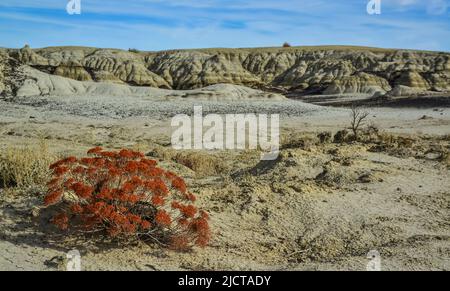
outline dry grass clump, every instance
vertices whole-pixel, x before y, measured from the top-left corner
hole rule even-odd
[[[421,152],[427,151],[421,143],[419,138],[412,136],[404,136],[388,133],[382,132],[377,135],[375,139],[373,138],[366,142],[374,144],[373,146],[369,148],[369,151],[374,152],[385,152],[391,155],[402,157],[412,157],[419,156]]]
[[[334,135],[333,140],[334,143],[343,144],[341,143],[346,143],[350,142],[354,140],[354,138],[350,133],[348,130],[344,129],[339,131]]]
[[[382,133],[378,135],[379,139],[380,142],[389,146],[408,148],[412,148],[417,141],[417,139],[416,138],[409,136],[405,136],[395,135],[387,133]]]
[[[444,165],[445,165],[450,168],[450,154],[448,153],[444,156],[443,161]]]
[[[290,134],[282,135],[281,138],[281,149],[298,149],[309,150],[320,142],[321,138],[316,135],[318,134],[310,133],[292,133]]]
[[[42,141],[38,146],[33,146],[11,147],[4,150],[0,153],[0,187],[6,188],[11,187],[23,187],[35,185],[43,185],[48,181],[50,174],[49,165],[57,159],[57,157],[49,152],[48,148],[45,142]]]
[[[413,135],[402,135],[380,132],[374,136],[366,138],[366,143],[374,144],[369,149],[370,152],[385,152],[391,155],[399,157],[413,157],[421,159],[441,161],[445,165],[450,165],[448,154],[450,146],[448,142],[436,137],[421,137]]]
[[[160,146],[158,146],[154,148],[148,153],[147,152],[147,156],[149,156],[160,159],[160,160],[171,161],[175,155],[176,153],[175,151],[169,148],[167,148]]]
[[[196,172],[197,175],[202,176],[206,176],[217,175],[227,171],[227,167],[224,160],[214,155],[198,151],[179,151],[163,147],[159,147],[152,150],[149,154],[154,157],[158,158],[162,160],[171,161],[185,166]]]
[[[181,152],[174,156],[174,161],[187,167],[193,170],[199,175],[216,175],[224,172],[227,168],[222,159],[217,157],[199,152]]]

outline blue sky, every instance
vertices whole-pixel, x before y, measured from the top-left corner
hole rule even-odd
[[[287,41],[293,45],[359,45],[392,48],[402,48],[450,51],[450,0],[381,0],[382,6],[381,15],[369,15],[366,11],[366,6],[369,0],[81,0],[82,15],[69,15],[66,11],[67,0],[0,0],[0,47],[21,47],[26,43],[34,47],[74,45],[116,48],[137,48],[143,50],[159,50],[181,48],[226,47],[249,47],[278,46]]]

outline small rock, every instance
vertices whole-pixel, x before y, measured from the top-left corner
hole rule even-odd
[[[50,268],[60,269],[61,268],[66,264],[66,258],[63,256],[56,256],[50,259],[51,260],[46,260],[44,263],[44,265]]]
[[[432,117],[425,115],[424,115],[418,120],[425,120],[434,119]]]
[[[425,153],[425,158],[429,160],[437,160],[441,158],[442,156],[442,154],[438,152],[430,152],[426,154]]]
[[[362,183],[371,183],[373,180],[373,178],[371,174],[369,173],[367,173],[362,175],[357,179]]]

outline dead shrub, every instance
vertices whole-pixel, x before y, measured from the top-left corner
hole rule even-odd
[[[366,110],[361,108],[355,107],[353,107],[351,111],[351,129],[353,133],[355,139],[358,140],[359,138],[359,133],[361,126],[363,126],[366,120],[370,114],[371,113]]]

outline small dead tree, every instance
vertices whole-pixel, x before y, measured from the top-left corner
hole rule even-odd
[[[360,127],[364,124],[370,113],[370,112],[365,109],[356,107],[352,107],[351,116],[351,129],[354,135],[355,140],[359,139],[359,134]]]

